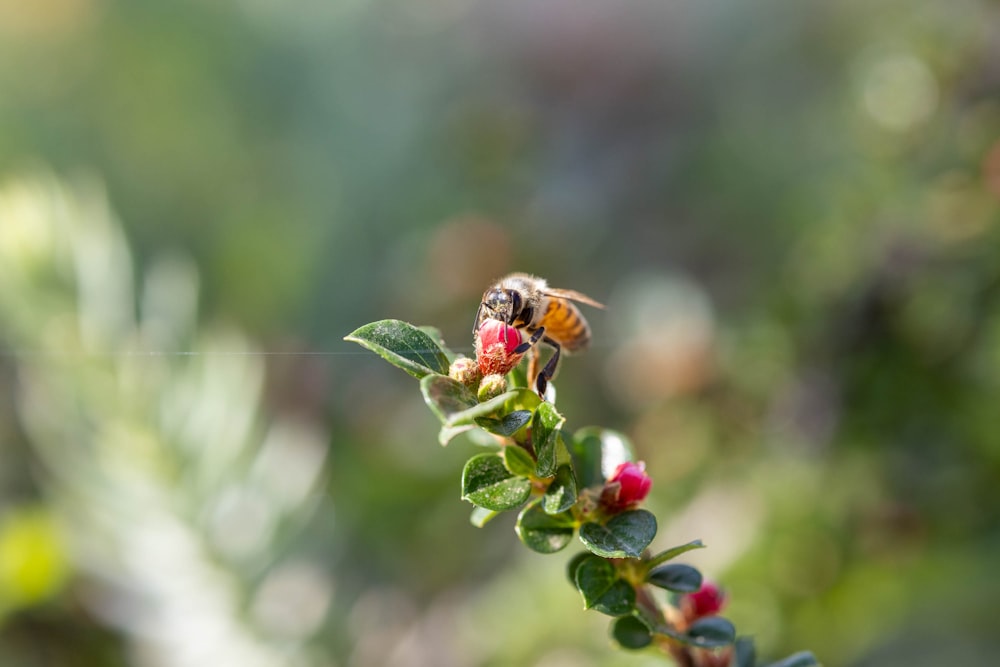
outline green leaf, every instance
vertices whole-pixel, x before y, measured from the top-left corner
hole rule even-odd
[[[528,410],[534,413],[538,406],[542,404],[542,401],[534,390],[522,387],[516,387],[511,390],[516,392],[516,396],[507,405],[507,411],[520,410]]]
[[[544,478],[552,476],[555,472],[558,464],[557,458],[558,434],[557,429],[563,424],[565,420],[550,403],[545,402],[540,404],[534,414],[532,421],[532,441],[536,453],[537,463],[537,476]]]
[[[437,327],[422,325],[416,328],[426,334],[438,347],[445,355],[449,362],[449,369],[451,364],[457,357],[457,355],[449,349],[444,340],[440,330]]]
[[[503,409],[507,401],[517,397],[517,391],[508,392],[481,403],[467,387],[450,377],[436,374],[430,374],[421,379],[421,389],[426,403],[445,426],[449,428],[475,424],[478,419],[487,417]],[[462,431],[457,431],[453,434],[449,431],[450,437]]]
[[[517,391],[509,391],[481,403],[476,399],[477,403],[470,407],[461,411],[450,414],[445,423],[450,426],[454,426],[466,424],[474,424],[478,419],[491,416],[499,412],[506,412],[506,403],[517,396]]]
[[[476,419],[475,423],[482,428],[492,433],[506,437],[510,437],[532,420],[532,412],[528,410],[517,410],[499,418],[481,417]]]
[[[475,526],[481,528],[484,526],[491,520],[501,513],[495,511],[486,509],[481,507],[474,507],[470,517],[470,522]]]
[[[522,510],[518,517],[515,529],[516,533],[523,543],[534,551],[545,554],[557,552],[564,548],[571,542],[575,528],[575,520],[569,513],[551,515],[544,512],[539,501],[535,501]]]
[[[730,645],[734,643],[736,638],[736,632],[732,623],[725,618],[714,616],[709,616],[696,621],[687,629],[687,634],[693,645],[706,648],[716,648]]]
[[[584,551],[578,553],[570,559],[566,567],[566,573],[570,583],[576,586],[576,571],[581,563],[590,558],[594,557],[589,551]]]
[[[634,460],[634,455],[631,445],[625,436],[618,432],[596,427],[589,427],[579,430],[575,433],[569,447],[580,488],[600,487],[621,463]]]
[[[671,548],[664,551],[651,558],[648,563],[648,567],[653,567],[672,559],[689,551],[706,547],[700,539],[686,544]]]
[[[502,454],[507,467],[513,474],[524,477],[529,477],[534,474],[535,463],[530,454],[519,445],[508,445],[502,448]]]
[[[451,440],[461,434],[469,431],[475,428],[471,425],[451,426],[442,426],[438,435],[438,440],[440,445],[445,446],[449,444]]]
[[[445,375],[431,374],[422,378],[420,385],[424,400],[431,409],[446,426],[456,426],[450,422],[452,415],[459,414],[479,404],[477,398],[461,383]]]
[[[580,562],[575,571],[575,582],[584,599],[585,607],[613,616],[622,616],[632,613],[635,607],[636,596],[634,588],[625,581],[619,578],[618,573],[610,562],[597,556],[592,556]]]
[[[632,615],[618,618],[612,622],[611,631],[612,638],[624,649],[638,650],[647,646],[653,641],[651,631],[639,617]]]
[[[542,499],[542,506],[545,513],[554,515],[569,510],[577,501],[577,489],[571,466],[562,464],[557,470]]]
[[[638,558],[655,536],[657,528],[655,516],[647,510],[640,509],[627,511],[612,517],[606,524],[588,523],[583,524],[580,529],[580,539],[591,553],[608,558]]]
[[[449,372],[449,362],[445,353],[427,333],[405,322],[390,319],[379,321],[362,326],[347,336],[345,340],[356,342],[418,379],[433,373],[445,375]]]
[[[669,564],[655,569],[648,574],[647,581],[653,585],[668,590],[681,593],[690,593],[698,591],[702,583],[702,574],[694,567],[683,564]]]
[[[812,653],[808,651],[803,651],[792,655],[784,659],[777,662],[772,663],[767,667],[811,667],[821,665]]]
[[[732,663],[732,667],[754,667],[756,660],[756,655],[754,642],[751,637],[740,637],[735,641],[734,651],[734,655]]]
[[[462,498],[480,507],[495,511],[504,511],[514,509],[524,503],[530,495],[531,483],[529,479],[513,475],[506,467],[501,456],[493,453],[484,453],[472,457],[465,465],[462,476]]]

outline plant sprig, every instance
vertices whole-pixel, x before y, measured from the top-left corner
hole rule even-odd
[[[588,426],[571,433],[554,405],[527,388],[526,378],[516,367],[520,359],[506,337],[484,353],[481,337],[477,337],[478,363],[457,357],[445,347],[437,329],[416,327],[398,320],[382,320],[361,327],[344,338],[358,343],[420,380],[424,400],[441,423],[438,441],[445,446],[459,434],[479,430],[494,442],[490,451],[473,455],[464,466],[461,482],[462,498],[473,504],[472,523],[480,528],[501,512],[519,510],[515,528],[518,538],[531,550],[548,555],[566,548],[576,535],[585,549],[570,560],[566,574],[583,597],[584,607],[612,616],[611,637],[624,649],[657,648],[683,667],[756,667],[757,663],[752,638],[737,636],[733,623],[716,614],[723,608],[724,595],[691,565],[669,562],[691,550],[705,547],[699,539],[652,554],[649,548],[659,528],[655,516],[639,506],[652,484],[624,435],[608,429]],[[768,667],[807,667],[820,664],[810,652],[799,652]],[[664,600],[656,589],[668,591]]]

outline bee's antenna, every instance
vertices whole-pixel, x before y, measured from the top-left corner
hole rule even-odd
[[[483,307],[485,306],[485,302],[481,302],[476,314],[473,330],[473,336],[477,333],[480,323],[481,323]]]

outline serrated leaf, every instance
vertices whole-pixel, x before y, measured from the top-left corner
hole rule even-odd
[[[627,511],[612,517],[606,524],[592,523],[584,523],[580,529],[580,539],[591,552],[606,558],[638,558],[655,536],[657,527],[655,516],[646,510],[639,509]]]
[[[445,375],[431,374],[422,378],[420,383],[421,389],[425,402],[444,424],[449,427],[456,425],[448,422],[452,415],[460,413],[478,404],[476,397],[461,383]]]
[[[649,562],[649,567],[653,567],[672,559],[689,551],[706,547],[700,539],[685,544],[668,549],[652,557]]]
[[[524,503],[530,495],[531,483],[529,479],[513,475],[506,467],[500,455],[492,453],[484,453],[472,457],[465,465],[462,475],[462,498],[471,502],[479,507],[495,511],[504,511],[514,509]]]
[[[751,637],[738,637],[735,643],[732,663],[732,667],[754,667],[756,660],[756,654],[754,642]]]
[[[502,453],[506,466],[513,474],[525,477],[533,476],[535,463],[530,454],[518,445],[508,445],[503,448]]]
[[[577,501],[577,489],[571,466],[562,464],[557,470],[542,499],[542,508],[548,514],[557,514],[569,510]]]
[[[724,618],[715,616],[700,618],[689,627],[686,634],[690,639],[692,645],[707,648],[717,648],[733,644],[737,638],[735,628],[731,622]]]
[[[597,556],[582,560],[575,570],[576,586],[584,598],[585,608],[595,610],[613,616],[623,616],[629,614],[634,610],[636,597],[634,588],[619,577],[617,572],[610,562]]]
[[[700,589],[703,578],[701,573],[694,567],[680,563],[664,565],[651,571],[647,578],[648,583],[663,589],[681,593],[693,593]]]
[[[470,523],[475,526],[481,528],[484,526],[491,520],[500,514],[499,512],[479,507],[474,507],[470,517]]]
[[[575,528],[575,521],[569,513],[554,515],[546,514],[540,507],[540,502],[536,501],[523,509],[519,515],[515,528],[516,533],[523,543],[534,551],[545,554],[557,552],[564,548],[571,542]]]
[[[574,434],[572,440],[567,443],[577,477],[577,481],[581,488],[589,488],[603,485],[605,481],[621,463],[634,460],[634,455],[631,445],[625,436],[613,430],[594,427],[588,427],[579,430]]]
[[[777,662],[772,663],[767,667],[811,667],[821,665],[811,651],[802,651],[794,654],[784,659]]]
[[[356,342],[418,379],[433,373],[447,375],[449,368],[449,362],[445,353],[428,334],[414,326],[398,320],[388,319],[364,325],[345,337],[345,340]]]
[[[541,403],[535,412],[532,421],[532,427],[531,436],[537,459],[536,475],[543,478],[552,476],[555,472],[558,464],[558,434],[557,429],[563,424],[565,420],[550,403]]]
[[[518,410],[505,415],[500,418],[480,417],[475,420],[476,425],[492,433],[506,437],[510,437],[532,420],[532,413],[527,410]]]
[[[611,635],[614,641],[624,649],[636,650],[648,646],[652,641],[652,635],[650,629],[636,615],[622,616],[611,623]]]

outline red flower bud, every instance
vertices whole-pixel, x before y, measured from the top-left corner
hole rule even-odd
[[[505,375],[518,364],[523,354],[515,354],[514,350],[522,343],[522,337],[518,330],[498,320],[488,318],[481,326],[477,333],[476,340],[476,353],[478,365],[483,376],[498,374]]]
[[[726,601],[726,595],[719,587],[712,583],[706,581],[697,592],[683,595],[680,600],[680,609],[689,623],[702,617],[716,615],[722,610]]]
[[[625,462],[619,465],[612,476],[608,480],[601,498],[602,504],[608,509],[614,511],[620,511],[637,505],[645,499],[649,492],[653,481],[645,472],[644,463]]]

